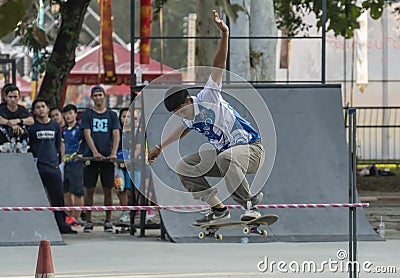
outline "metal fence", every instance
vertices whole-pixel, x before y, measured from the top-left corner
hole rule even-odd
[[[357,137],[356,141],[357,147],[357,155],[359,163],[360,162],[400,163],[400,107],[357,107]]]

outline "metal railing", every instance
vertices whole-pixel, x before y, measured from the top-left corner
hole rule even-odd
[[[359,163],[400,163],[400,107],[357,107],[357,143],[357,155]],[[344,108],[345,112],[348,108]],[[346,130],[348,127],[346,124]]]

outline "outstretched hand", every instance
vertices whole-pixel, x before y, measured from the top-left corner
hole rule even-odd
[[[147,154],[148,158],[148,162],[153,163],[151,162],[155,162],[157,157],[160,155],[161,151],[155,147],[153,147],[153,148],[149,150]]]
[[[222,32],[228,32],[229,30],[228,26],[225,23],[222,19],[221,20],[216,10],[211,11],[213,12],[214,20],[215,23]]]

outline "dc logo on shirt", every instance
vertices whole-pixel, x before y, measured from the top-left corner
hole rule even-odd
[[[96,132],[108,132],[108,119],[93,119],[93,131]]]

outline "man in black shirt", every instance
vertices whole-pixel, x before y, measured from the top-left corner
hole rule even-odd
[[[61,129],[59,124],[49,118],[49,110],[46,100],[37,99],[32,103],[32,107],[35,118],[34,124],[29,129],[29,141],[34,159],[35,158],[37,166],[42,182],[47,191],[52,206],[57,207],[64,207],[64,193],[61,174],[59,166],[61,147]],[[66,213],[63,211],[54,212],[58,227],[61,233],[76,233],[73,229],[65,223]]]
[[[20,105],[17,104],[20,98],[20,93],[19,88],[11,84],[4,87],[4,95],[5,103],[0,106],[0,130],[3,136],[1,136],[0,141],[0,145],[10,140],[15,137],[16,141],[21,141],[27,137],[27,133],[26,126],[33,125],[34,121],[27,109]]]
[[[120,125],[117,114],[111,110],[106,108],[105,103],[105,90],[100,86],[94,86],[91,90],[91,97],[94,102],[94,109],[87,109],[81,118],[81,127],[84,131],[84,136],[88,147],[86,151],[83,155],[84,157],[88,156],[93,157],[97,160],[84,168],[84,185],[86,189],[85,200],[85,205],[89,206],[93,205],[93,198],[99,174],[102,185],[104,194],[104,205],[112,205],[112,189],[114,186],[114,162],[100,162],[103,158],[108,158],[112,161],[117,161],[117,153],[120,137],[119,131]],[[111,221],[111,211],[106,211],[106,219],[104,225],[104,232],[113,232],[113,227]],[[91,211],[86,211],[87,222],[84,228],[84,232],[90,232],[94,229],[91,217]]]

